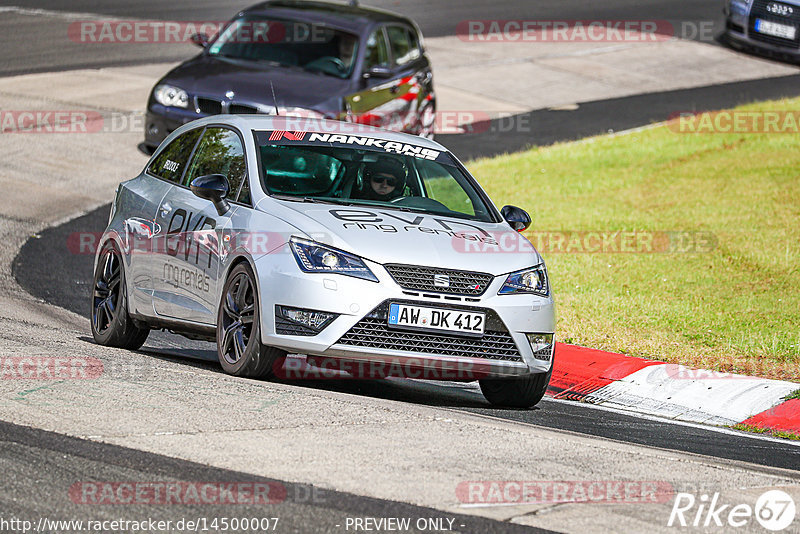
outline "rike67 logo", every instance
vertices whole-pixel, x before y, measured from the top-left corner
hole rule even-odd
[[[690,493],[677,493],[667,525],[673,527],[712,528],[716,527],[737,528],[753,525],[753,519],[764,528],[774,532],[783,531],[791,526],[796,516],[796,506],[792,497],[782,490],[769,490],[761,495],[756,501],[754,506],[743,504],[725,503],[717,492],[712,495],[704,494],[698,498]]]

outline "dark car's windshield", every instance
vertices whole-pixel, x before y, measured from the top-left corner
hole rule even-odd
[[[277,197],[309,202],[328,202],[352,205],[371,205],[388,206],[417,212],[455,217],[485,222],[493,222],[492,212],[470,180],[447,153],[441,153],[433,159],[378,150],[298,143],[272,144],[267,136],[262,136],[259,141],[262,180],[266,193]],[[392,145],[411,146],[398,143],[386,143]]]
[[[341,78],[348,78],[352,72],[358,43],[357,36],[343,31],[299,21],[268,19],[251,16],[245,16],[234,20],[227,26],[208,48],[208,54],[214,56],[272,63],[283,66],[299,68]]]

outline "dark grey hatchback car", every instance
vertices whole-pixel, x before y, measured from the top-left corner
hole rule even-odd
[[[429,137],[433,136],[436,106],[431,66],[416,23],[406,17],[379,10],[335,3],[281,0],[261,3],[240,12],[212,39],[197,34],[193,40],[204,49],[200,54],[176,67],[159,80],[149,95],[145,125],[145,146],[152,150],[170,133],[181,125],[200,117],[222,113],[243,114],[259,113],[345,120]]]

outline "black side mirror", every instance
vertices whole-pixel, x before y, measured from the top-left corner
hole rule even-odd
[[[524,210],[514,206],[508,205],[501,208],[501,214],[503,217],[515,231],[521,232],[527,229],[531,223],[531,216]]]
[[[220,174],[213,174],[198,177],[192,181],[190,187],[192,192],[200,198],[211,201],[214,205],[219,215],[225,214],[231,208],[226,198],[230,190],[229,182],[225,176]]]
[[[189,39],[196,45],[203,48],[207,47],[209,43],[209,38],[206,34],[202,33],[194,33]]]
[[[392,72],[388,67],[384,66],[372,66],[368,71],[363,74],[364,79],[376,78],[377,79],[387,79],[392,76]]]

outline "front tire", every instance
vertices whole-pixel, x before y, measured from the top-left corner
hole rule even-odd
[[[260,324],[260,308],[254,274],[248,263],[242,263],[233,268],[225,284],[218,312],[216,333],[218,358],[223,369],[226,373],[236,376],[254,378],[269,378],[274,376],[274,369],[286,355],[285,351],[263,345],[261,341]]]
[[[540,402],[546,392],[553,371],[555,350],[551,359],[551,367],[547,372],[533,374],[520,377],[497,379],[485,379],[479,380],[480,387],[484,396],[492,405],[519,408],[531,408]]]
[[[133,350],[137,350],[143,345],[149,334],[149,328],[141,328],[130,317],[128,311],[128,301],[125,280],[124,268],[121,255],[113,242],[108,242],[101,251],[94,278],[91,321],[91,328],[93,337],[97,344]]]

